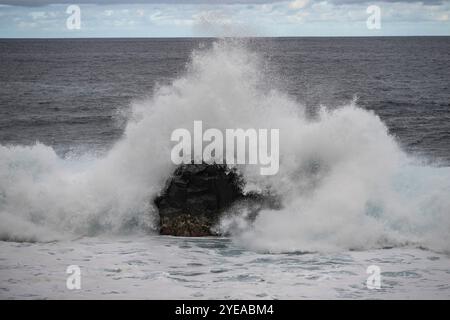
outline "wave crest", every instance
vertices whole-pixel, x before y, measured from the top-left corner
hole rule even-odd
[[[275,176],[261,176],[255,166],[240,166],[251,190],[271,189],[282,196],[283,209],[278,211],[263,210],[253,223],[246,223],[241,213],[231,214],[223,219],[221,228],[232,234],[235,241],[257,250],[280,251],[302,251],[348,249],[364,249],[413,243],[439,250],[450,250],[450,206],[450,168],[420,165],[403,152],[382,121],[374,113],[357,107],[355,102],[334,110],[321,109],[315,118],[306,116],[302,105],[278,89],[264,73],[264,64],[256,53],[250,52],[242,44],[218,40],[211,48],[194,52],[186,73],[169,85],[158,88],[150,99],[135,103],[123,136],[103,158],[60,159],[51,147],[40,144],[31,147],[19,146],[0,146],[0,238],[4,240],[41,240],[73,234],[92,235],[104,232],[152,232],[158,215],[150,200],[161,190],[166,179],[174,168],[170,160],[170,134],[176,128],[191,128],[194,120],[202,120],[205,128],[253,128],[280,129],[280,172]]]

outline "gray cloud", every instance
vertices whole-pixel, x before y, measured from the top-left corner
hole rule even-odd
[[[390,3],[415,3],[420,2],[426,4],[440,4],[444,1],[442,0],[327,0],[330,2],[334,4],[349,4],[370,3],[381,2]]]
[[[42,6],[52,4],[92,4],[103,5],[126,4],[256,4],[271,3],[283,1],[287,0],[129,0],[131,1],[123,0],[0,0],[0,4],[19,6]]]
[[[18,6],[28,6],[26,7],[42,6],[52,4],[92,4],[103,5],[126,4],[218,4],[256,4],[273,3],[285,1],[290,1],[288,0],[128,0],[130,1],[124,0],[0,0],[0,4]],[[342,4],[358,4],[378,2],[399,3],[408,3],[421,2],[425,4],[440,4],[445,0],[327,0],[330,2],[337,5]],[[310,2],[319,2],[324,0],[313,0]]]

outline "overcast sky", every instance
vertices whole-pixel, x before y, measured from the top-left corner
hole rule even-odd
[[[394,0],[377,1],[355,0],[294,0],[288,1],[260,0],[133,0],[0,0],[0,37],[175,37],[198,36],[369,36],[392,35],[450,35],[450,0]],[[81,12],[81,29],[71,30],[66,27],[66,20],[71,15],[65,12],[69,4],[77,4]],[[379,29],[368,29],[366,22],[371,13],[365,12],[370,5],[377,5],[381,11],[381,23]]]

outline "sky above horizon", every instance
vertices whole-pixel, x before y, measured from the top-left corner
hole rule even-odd
[[[97,37],[181,37],[262,36],[364,36],[427,35],[450,35],[450,0],[390,0],[378,1],[356,0],[294,0],[288,1],[266,0],[164,0],[32,0],[0,0],[0,38],[45,38],[60,37],[64,38]],[[65,23],[72,15],[72,11],[66,12],[69,5],[77,5],[80,10],[80,29],[69,29]],[[374,5],[380,9],[379,28],[369,28],[366,22],[375,12],[367,8]]]

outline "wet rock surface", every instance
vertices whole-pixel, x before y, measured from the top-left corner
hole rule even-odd
[[[235,170],[229,169],[226,165],[210,164],[189,164],[179,166],[175,171],[173,176],[168,181],[167,186],[160,196],[155,199],[155,203],[159,211],[160,219],[160,234],[166,235],[183,236],[208,236],[215,235],[211,229],[219,220],[221,214],[234,203],[238,200],[245,198],[243,191],[244,182],[242,178]]]

